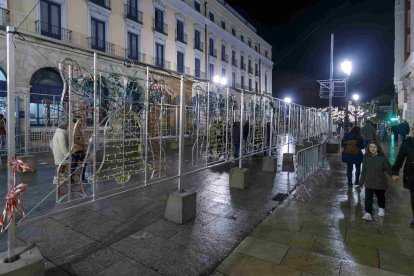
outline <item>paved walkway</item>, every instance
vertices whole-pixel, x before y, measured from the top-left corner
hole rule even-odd
[[[329,159],[331,177],[328,182],[323,182],[321,178],[307,184],[313,198],[302,201],[290,196],[256,227],[216,269],[214,275],[351,275],[414,275],[414,229],[409,227],[409,222],[412,218],[408,191],[402,188],[402,183],[391,183],[386,195],[386,215],[383,219],[375,215],[372,222],[362,221],[364,192],[359,192],[352,188],[348,188],[346,178],[346,168],[340,160],[340,155],[331,155]],[[389,142],[383,146],[393,162],[399,148],[389,148]],[[376,201],[374,201],[374,214],[377,213]]]

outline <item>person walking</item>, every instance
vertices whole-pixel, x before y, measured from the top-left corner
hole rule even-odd
[[[399,125],[395,124],[396,125],[391,126],[391,132],[393,135],[395,144],[396,143],[398,143],[398,137],[400,133],[400,129]]]
[[[382,217],[385,216],[385,191],[386,191],[388,182],[385,173],[392,175],[392,171],[391,166],[380,145],[375,140],[368,143],[363,161],[361,173],[360,186],[359,188],[365,186],[365,213],[361,219],[372,221],[373,194],[377,196],[379,211],[378,209],[378,216]]]
[[[361,133],[363,137],[364,143],[364,147],[366,147],[369,142],[375,140],[376,140],[376,130],[373,126],[370,120],[367,120],[365,124],[361,129]]]
[[[384,141],[387,134],[387,129],[385,125],[385,122],[381,122],[378,128],[378,133],[379,141]]]
[[[400,131],[401,141],[404,141],[406,137],[409,133],[410,132],[410,128],[408,123],[405,119],[400,125]]]
[[[347,172],[348,186],[352,186],[353,169],[355,166],[355,185],[359,185],[359,180],[361,168],[361,164],[363,161],[363,155],[362,150],[364,147],[364,143],[363,139],[361,135],[361,128],[355,125],[350,131],[345,134],[341,142],[341,146],[343,147],[342,156],[342,162],[347,163]]]
[[[399,172],[404,163],[403,174],[403,184],[404,188],[410,190],[411,201],[411,205],[413,216],[413,218],[409,225],[414,228],[414,137],[407,137],[402,143],[399,150],[396,160],[392,168],[393,180],[398,181],[399,179]],[[411,135],[414,136],[414,123],[411,128]]]

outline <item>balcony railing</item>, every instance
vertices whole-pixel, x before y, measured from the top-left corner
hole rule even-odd
[[[135,6],[136,7],[126,4],[124,5],[125,9],[125,17],[141,24],[143,24],[143,13]]]
[[[203,51],[204,46],[202,42],[200,41],[198,41],[194,40],[194,49],[196,49],[200,51]]]
[[[110,0],[88,0],[91,2],[105,8],[110,9],[111,9],[111,7]]]
[[[221,57],[221,61],[228,63],[228,55],[227,54],[223,54],[222,52]]]
[[[188,67],[183,66],[185,65],[180,66],[176,63],[174,63],[174,67],[176,70],[178,72],[182,74],[190,75],[190,68]]]
[[[211,48],[209,50],[209,55],[217,58],[217,49]]]
[[[177,32],[176,30],[176,41],[177,41],[187,44],[188,39],[188,35],[182,32]]]
[[[125,57],[125,49],[115,44],[102,40],[97,39],[93,37],[88,37],[87,39],[89,48],[104,52],[110,54],[120,57]]]
[[[145,63],[146,61],[145,54],[135,51],[134,51],[131,49],[125,49],[125,57],[131,60],[140,62]]]
[[[241,71],[242,70],[246,70],[246,64],[245,63],[241,63],[240,66]]]
[[[154,57],[153,60],[153,65],[159,67],[167,69],[171,69],[171,63],[168,61],[158,58]]]
[[[253,68],[251,67],[248,68],[248,73],[251,74],[253,74]]]
[[[258,77],[260,72],[257,70],[255,70],[255,76]]]
[[[194,70],[194,76],[198,78],[204,79],[206,78],[206,74],[200,70]]]
[[[232,65],[236,67],[239,65],[237,65],[238,63],[237,59],[233,58],[232,59]]]
[[[43,21],[37,20],[35,23],[36,32],[37,34],[60,40],[67,42],[71,42],[71,31],[67,29],[59,27],[60,26],[55,26]]]
[[[168,25],[164,23],[159,21],[155,21],[155,18],[153,21],[153,30],[163,34],[166,35],[168,35]]]

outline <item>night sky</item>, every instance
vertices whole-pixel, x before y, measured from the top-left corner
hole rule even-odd
[[[328,100],[319,100],[319,87],[317,80],[329,79],[330,69],[330,35],[334,32],[334,78],[341,78],[345,76],[341,70],[339,64],[345,58],[351,60],[353,64],[353,69],[349,81],[349,93],[358,92],[361,96],[361,101],[365,102],[381,94],[393,94],[394,38],[394,1],[390,0],[303,0],[283,1],[283,8],[281,1],[245,0],[225,0],[258,29],[258,34],[265,40],[272,45],[273,60],[274,64],[273,73],[273,95],[280,98],[290,95],[296,103],[313,106],[327,106]],[[334,105],[343,105],[344,98],[334,99]],[[280,8],[273,9],[269,8],[270,2]]]

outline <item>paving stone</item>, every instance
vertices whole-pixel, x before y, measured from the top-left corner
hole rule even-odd
[[[380,249],[379,250],[380,268],[386,270],[394,272],[408,275],[412,275],[414,271],[414,267],[413,256],[410,256],[384,250]]]
[[[369,266],[359,264],[349,261],[343,261],[341,265],[341,267],[339,275],[342,276],[356,276],[354,275],[363,276],[373,276],[371,275],[380,276],[404,276],[401,274],[397,273],[393,273],[393,272]]]
[[[268,261],[279,264],[286,253],[289,247],[287,245],[276,243],[254,238],[255,237],[247,237],[235,248],[235,252],[239,252],[250,256]]]

